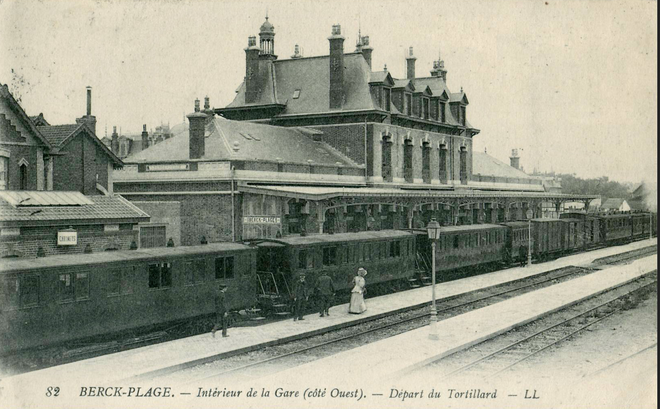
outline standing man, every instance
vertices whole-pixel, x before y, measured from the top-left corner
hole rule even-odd
[[[300,320],[304,320],[303,314],[306,302],[308,299],[308,291],[305,280],[305,275],[300,273],[298,280],[295,285],[293,294],[294,298],[294,321]]]
[[[335,292],[335,288],[332,280],[324,270],[317,279],[316,290],[319,298],[320,308],[320,317],[323,317],[329,315],[329,309],[331,305],[331,299]]]
[[[215,334],[217,330],[221,328],[223,337],[228,337],[227,330],[227,313],[225,301],[225,295],[227,288],[227,286],[220,284],[216,292],[215,301],[216,319],[216,323],[212,330],[212,335],[215,339]]]

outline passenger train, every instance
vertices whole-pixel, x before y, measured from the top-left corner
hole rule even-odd
[[[351,233],[312,235],[247,241],[243,243],[217,243],[186,247],[140,249],[89,254],[65,255],[33,259],[3,259],[0,265],[0,356],[23,350],[171,323],[191,320],[214,313],[214,296],[218,283],[227,285],[227,308],[235,310],[247,309],[257,305],[276,313],[281,306],[286,308],[291,283],[303,272],[311,288],[321,271],[329,273],[339,291],[350,289],[352,279],[358,267],[366,267],[368,287],[378,283],[416,282],[428,267],[431,247],[425,230],[383,230]],[[444,227],[436,246],[437,269],[442,279],[447,271],[486,264],[522,262],[526,259],[530,232],[533,258],[540,259],[578,250],[648,237],[650,227],[656,235],[656,215],[646,213],[632,214],[592,215],[574,212],[562,214],[559,219],[535,219],[528,221]]]

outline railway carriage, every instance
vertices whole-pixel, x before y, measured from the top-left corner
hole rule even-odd
[[[254,274],[256,259],[256,249],[233,243],[219,243],[200,246],[131,250],[78,255],[64,255],[33,259],[4,259],[0,265],[0,355],[12,351],[145,327],[186,320],[214,312],[214,300],[217,284],[222,283],[228,286],[226,297],[229,309],[238,309],[251,306],[257,301]]]
[[[532,252],[535,257],[542,258],[563,252],[565,250],[566,238],[566,232],[562,222],[558,219],[532,219]]]
[[[620,214],[615,214],[603,215],[601,218],[601,227],[604,228],[607,243],[625,242],[631,239],[633,234],[632,219],[630,214],[618,213]]]
[[[529,240],[530,228],[528,222],[517,221],[513,222],[501,223],[509,229],[506,238],[506,257],[503,261],[510,262],[516,262],[520,263],[526,261],[529,245]]]
[[[583,244],[584,247],[591,247],[602,243],[604,239],[603,233],[600,228],[601,227],[600,218],[597,216],[583,212],[577,211],[573,211],[571,212],[567,212],[560,215],[560,219],[577,219],[581,221],[581,229]]]
[[[395,280],[409,277],[415,270],[415,236],[409,232],[392,230],[351,233],[330,234],[290,237],[274,240],[257,240],[253,242],[258,249],[258,267],[261,282],[269,282],[264,287],[266,293],[276,290],[281,294],[289,290],[289,285],[301,274],[305,274],[307,281],[311,287],[321,272],[326,272],[332,278],[337,290],[344,290],[352,288],[352,281],[358,268],[363,267],[369,272],[368,279],[369,284]]]
[[[438,272],[502,261],[506,250],[506,237],[508,229],[506,226],[490,224],[478,224],[463,226],[446,226],[441,228],[440,237],[436,245],[436,268]],[[429,253],[431,249],[426,230],[416,230],[418,251]]]
[[[574,218],[561,218],[562,225],[563,251],[570,252],[583,248],[584,244],[584,223],[580,219]]]

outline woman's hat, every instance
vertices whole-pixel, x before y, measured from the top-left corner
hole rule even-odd
[[[358,274],[362,276],[366,276],[368,271],[363,268],[359,268],[358,270]]]

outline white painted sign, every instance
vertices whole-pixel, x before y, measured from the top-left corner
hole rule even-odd
[[[242,219],[244,224],[281,224],[281,218],[277,216],[246,216]]]
[[[15,236],[20,235],[20,228],[16,227],[18,228],[2,228],[0,231],[0,235],[5,236]]]
[[[189,170],[189,164],[153,164],[151,165],[147,165],[146,168],[147,171],[184,171]]]
[[[104,225],[104,231],[107,232],[115,232],[119,231],[119,225],[117,224],[112,224],[108,225]]]
[[[77,245],[77,232],[75,231],[58,231],[58,236],[57,245],[62,246],[73,246]]]

